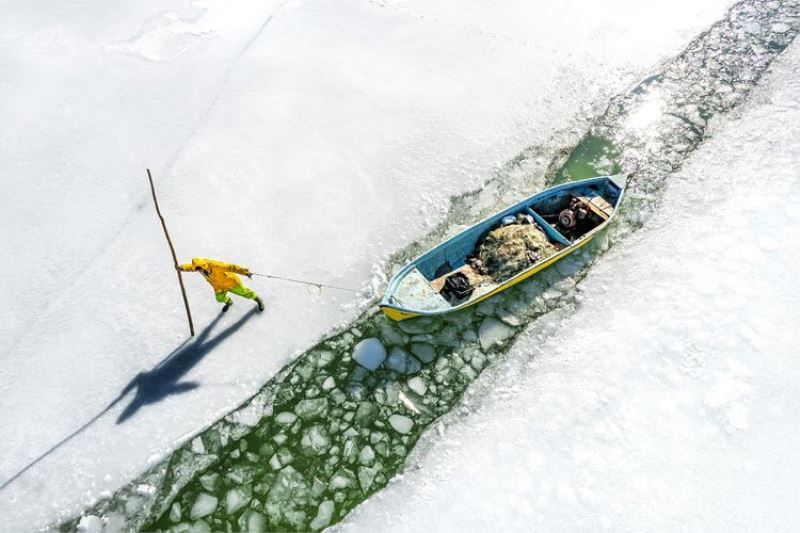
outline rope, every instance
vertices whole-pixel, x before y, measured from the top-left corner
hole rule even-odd
[[[354,293],[359,293],[362,291],[358,290],[337,286],[321,283],[302,280],[266,274],[251,272],[252,275],[257,276],[303,284],[317,287],[321,290],[323,287],[333,289],[351,292]]]

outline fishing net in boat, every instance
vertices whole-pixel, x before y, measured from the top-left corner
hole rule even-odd
[[[533,264],[551,255],[558,250],[550,243],[546,235],[536,225],[526,224],[513,224],[492,230],[484,239],[479,248],[478,257],[488,270],[491,277],[497,282],[503,281],[516,274]]]

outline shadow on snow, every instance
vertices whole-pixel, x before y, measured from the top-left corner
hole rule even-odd
[[[194,339],[188,339],[169,354],[151,370],[137,374],[112,402],[82,426],[40,455],[0,485],[0,490],[4,489],[31,468],[86,429],[123,399],[130,392],[135,389],[135,395],[130,403],[118,417],[117,424],[121,424],[132,416],[143,406],[156,403],[173,394],[179,394],[197,388],[199,383],[192,381],[180,381],[186,374],[210,352],[239,329],[257,313],[256,309],[252,309],[216,336],[209,338],[210,334],[222,317],[221,313]]]
[[[120,415],[117,420],[117,424],[121,424],[131,417],[142,407],[146,405],[156,403],[173,394],[180,394],[198,387],[199,383],[192,381],[181,381],[185,374],[198,363],[210,352],[239,329],[251,318],[255,315],[256,310],[252,309],[219,334],[209,339],[210,333],[222,318],[221,313],[198,335],[194,341],[175,350],[151,370],[137,374],[122,391],[114,403],[120,401],[131,391],[135,389],[135,397]]]

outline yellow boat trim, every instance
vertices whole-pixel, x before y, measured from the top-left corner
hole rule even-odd
[[[400,321],[419,316],[422,316],[417,313],[407,312],[399,310],[395,308],[389,307],[385,307],[381,306],[381,309],[386,316],[391,319],[395,321]]]

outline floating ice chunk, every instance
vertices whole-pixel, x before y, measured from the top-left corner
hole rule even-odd
[[[204,520],[199,520],[192,524],[189,530],[189,533],[211,533],[212,529]]]
[[[435,348],[431,345],[427,343],[416,342],[411,344],[411,352],[421,361],[425,363],[429,363],[433,361],[436,357],[436,352]]]
[[[282,447],[277,450],[276,454],[277,454],[278,458],[282,465],[287,465],[293,461],[294,457],[290,449],[286,447]]]
[[[355,485],[356,481],[355,476],[351,471],[345,468],[340,468],[333,476],[331,479],[330,486],[334,489],[340,489]]]
[[[286,411],[278,414],[275,418],[276,422],[282,424],[289,425],[293,423],[298,418],[297,415],[291,412]]]
[[[147,484],[138,484],[136,487],[136,492],[142,496],[151,497],[155,494],[155,487],[151,485]]]
[[[426,317],[423,317],[410,320],[405,320],[396,324],[403,332],[411,334],[418,334],[429,333],[439,328],[435,328],[435,323]]]
[[[555,287],[551,287],[546,291],[542,295],[545,301],[549,303],[559,298],[563,293]]]
[[[230,414],[229,418],[231,422],[249,427],[255,426],[261,418],[264,411],[264,407],[259,401],[252,401],[247,406],[236,411]]]
[[[97,516],[92,515],[82,516],[76,530],[80,532],[91,533],[102,533],[102,523],[101,519]]]
[[[385,340],[390,344],[403,344],[407,341],[404,335],[398,332],[389,324],[390,323],[385,322],[380,325],[380,331],[381,337]]]
[[[365,445],[359,454],[359,462],[363,465],[368,465],[372,463],[375,458],[375,454],[371,446]]]
[[[413,390],[413,391],[421,396],[424,395],[427,390],[427,386],[422,378],[418,376],[416,376],[409,379],[408,384],[409,388]]]
[[[342,453],[342,457],[346,462],[350,463],[354,462],[356,458],[358,453],[357,448],[357,441],[353,438],[349,438],[345,441]]]
[[[499,302],[499,295],[497,295],[493,298],[485,300],[478,305],[476,309],[476,313],[487,316],[494,314],[496,308]]]
[[[409,356],[407,352],[401,348],[395,346],[390,352],[387,361],[387,366],[393,370],[401,373],[405,372],[406,365],[406,361]]]
[[[387,364],[391,369],[401,373],[408,374],[417,373],[421,368],[421,363],[402,348],[396,347],[391,350],[388,359]]]
[[[260,513],[251,509],[247,509],[238,520],[239,530],[251,533],[260,533],[266,530],[266,518]]]
[[[417,414],[420,414],[420,410],[416,405],[407,395],[400,391],[398,395],[401,402],[411,411]]]
[[[502,321],[510,326],[517,327],[521,325],[522,321],[510,311],[504,307],[497,310],[497,315]]]
[[[369,376],[369,372],[366,368],[360,367],[356,367],[349,376],[349,380],[355,382],[363,382],[366,377]]]
[[[327,408],[328,402],[326,398],[316,398],[312,399],[306,399],[298,402],[295,408],[295,414],[297,415],[305,421],[312,420],[321,416]]]
[[[105,515],[104,519],[104,523],[105,531],[110,532],[120,531],[129,529],[127,521],[124,515],[120,513],[116,512],[110,512]]]
[[[305,430],[301,439],[300,446],[304,454],[309,456],[320,455],[326,452],[331,447],[331,440],[325,428],[321,424],[316,424]]]
[[[771,31],[775,32],[776,33],[784,33],[788,32],[791,28],[791,25],[784,22],[779,22],[771,25]]]
[[[355,419],[358,424],[362,426],[366,426],[372,423],[378,416],[379,412],[377,406],[368,402],[360,402],[355,413]]]
[[[473,368],[478,371],[482,370],[486,363],[486,357],[482,353],[478,352],[470,359],[470,363]]]
[[[218,473],[211,472],[200,476],[200,483],[204,489],[210,492],[214,492],[216,489],[216,485],[220,477]]]
[[[394,414],[389,417],[389,422],[392,427],[399,433],[404,434],[408,433],[412,428],[414,424],[413,420],[406,416],[398,414]]]
[[[370,370],[374,370],[378,368],[382,362],[386,359],[386,350],[379,339],[373,337],[362,340],[355,346],[352,357],[358,363],[362,366]]]
[[[336,384],[335,379],[331,376],[330,376],[326,378],[322,384],[322,389],[325,390],[330,390],[334,388],[335,388]]]
[[[470,329],[464,332],[462,337],[464,341],[469,342],[474,342],[478,340],[478,336],[476,332]]]
[[[482,350],[487,350],[497,344],[501,344],[513,335],[515,330],[499,320],[492,318],[486,318],[481,324],[479,330],[479,337]]]
[[[318,530],[324,528],[330,523],[334,510],[334,502],[331,500],[326,500],[319,505],[317,514],[310,524],[310,527],[314,530]]]
[[[318,356],[316,361],[316,365],[321,368],[326,366],[330,364],[335,358],[335,354],[329,351],[323,351],[318,354]]]
[[[231,515],[249,503],[250,499],[246,493],[241,488],[235,488],[228,491],[226,495],[226,514],[230,516]]]
[[[278,470],[282,468],[282,466],[277,454],[273,454],[269,461],[269,463],[270,467],[274,470]]]
[[[264,504],[265,513],[272,518],[279,520],[285,519],[292,524],[303,518],[297,514],[298,507],[302,506],[308,497],[309,487],[308,483],[304,476],[291,466],[286,466],[279,474],[270,489]],[[296,528],[300,529],[300,524],[296,524]]]
[[[466,365],[459,369],[459,373],[460,372],[469,378],[469,380],[474,380],[477,376],[478,375],[476,371],[470,366],[466,366]]]
[[[225,477],[235,484],[239,485],[252,482],[251,481],[255,478],[258,473],[258,469],[252,466],[249,466],[245,464],[237,464],[239,465],[232,466],[226,473]]]
[[[372,485],[376,476],[378,469],[373,467],[369,467],[361,466],[358,471],[358,479],[363,493],[366,494]]]
[[[190,515],[193,520],[206,516],[214,512],[218,503],[218,498],[207,493],[200,493],[193,506]]]
[[[576,275],[580,270],[582,266],[582,263],[573,257],[574,258],[570,258],[564,259],[556,263],[556,268],[560,274],[567,277]]]
[[[175,522],[179,522],[181,520],[182,514],[180,503],[176,501],[173,504],[170,509],[169,517],[171,521]]]
[[[203,442],[201,437],[199,436],[192,440],[192,451],[197,454],[205,454],[206,450]]]

